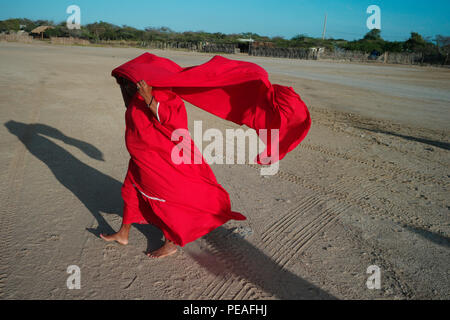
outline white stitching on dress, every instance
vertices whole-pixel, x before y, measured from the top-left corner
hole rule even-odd
[[[157,110],[159,110],[159,106],[160,102],[157,103],[156,112],[157,118],[159,122],[161,122],[160,119],[159,115],[159,111]]]
[[[159,201],[164,202],[166,202],[166,200],[154,197],[151,197],[147,195],[143,192],[134,184],[133,185],[141,194],[150,199]]]

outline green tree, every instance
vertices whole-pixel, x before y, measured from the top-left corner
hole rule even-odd
[[[296,35],[289,40],[293,41],[304,41],[309,37],[305,34],[298,34]]]
[[[363,40],[382,40],[381,34],[381,30],[377,29],[372,29],[364,36]]]
[[[423,52],[427,45],[427,43],[420,34],[415,32],[411,32],[411,35],[409,39],[405,42],[404,46],[406,50],[413,52]]]
[[[435,40],[439,51],[444,57],[443,64],[444,66],[449,61],[450,49],[450,37],[448,36],[437,35]]]

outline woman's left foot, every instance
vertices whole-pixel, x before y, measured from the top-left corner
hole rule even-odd
[[[177,252],[177,246],[172,242],[168,240],[166,240],[165,244],[160,248],[154,251],[147,253],[147,256],[154,258],[161,258],[172,255],[173,254]]]
[[[100,234],[100,238],[101,238],[106,241],[110,242],[111,241],[115,241],[119,243],[119,244],[126,245],[128,244],[128,237],[123,235],[123,234],[119,232],[111,235],[106,235]]]

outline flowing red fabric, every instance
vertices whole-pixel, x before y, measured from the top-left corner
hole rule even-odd
[[[266,71],[254,63],[232,60],[217,55],[202,65],[183,68],[170,60],[146,53],[111,71],[114,77],[124,77],[135,83],[144,79],[153,89],[153,95],[159,103],[158,118],[153,115],[139,94],[135,95],[129,104],[126,113],[126,145],[131,157],[127,174],[122,189],[122,196],[124,200],[124,210],[123,223],[152,223],[162,230],[166,238],[181,246],[197,239],[230,220],[246,220],[245,215],[232,211],[228,193],[217,181],[214,174],[193,142],[187,130],[187,115],[183,99],[200,108],[224,119],[258,130],[263,129],[272,129],[278,129],[279,147],[275,155],[270,145],[258,157],[257,162],[267,164],[267,158],[272,163],[281,159],[304,139],[311,125],[310,115],[305,104],[292,88],[269,83]],[[183,151],[177,155],[192,160],[192,164],[187,161],[178,164],[173,161],[173,152],[182,145]],[[182,136],[173,135],[176,129],[185,129],[186,134]],[[195,158],[201,158],[200,163],[194,162]],[[264,137],[260,136],[263,141],[267,142]],[[179,137],[172,141],[174,136]]]
[[[150,86],[169,89],[186,101],[212,114],[240,125],[245,125],[256,130],[258,135],[260,129],[269,129],[268,136],[270,138],[270,129],[279,129],[279,150],[276,155],[271,153],[272,148],[268,147],[258,157],[257,162],[261,164],[275,163],[296,147],[306,137],[311,125],[311,119],[307,107],[298,94],[290,87],[269,83],[267,72],[261,67],[254,63],[229,59],[217,55],[204,64],[183,68],[171,60],[149,53],[145,53],[113,70],[112,75],[124,77],[134,82],[145,80]],[[268,145],[264,135],[259,138]]]

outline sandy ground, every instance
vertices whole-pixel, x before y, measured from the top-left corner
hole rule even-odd
[[[151,226],[133,226],[129,246],[103,242],[97,233],[117,230],[121,222],[120,186],[125,174],[129,157],[124,145],[124,108],[119,89],[109,74],[113,68],[145,51],[137,49],[56,46],[0,43],[0,174],[0,294],[3,299],[305,299],[450,299],[449,264],[449,226],[450,70],[435,68],[355,64],[293,60],[232,55],[227,57],[255,62],[267,69],[271,82],[293,86],[311,109],[313,126],[306,140],[284,159],[276,176],[262,177],[255,165],[212,165],[218,180],[230,194],[233,209],[249,217],[245,222],[233,221],[181,249],[177,254],[162,260],[151,260],[143,253],[162,245],[162,233]],[[238,128],[234,125],[187,104],[190,126],[196,120],[203,120],[204,128]],[[182,66],[196,65],[207,61],[214,55],[183,52],[153,50],[155,54],[171,58]],[[370,290],[366,287],[367,267],[377,264],[381,271],[381,290]],[[78,265],[81,271],[81,290],[69,290],[66,286],[68,265]]]

